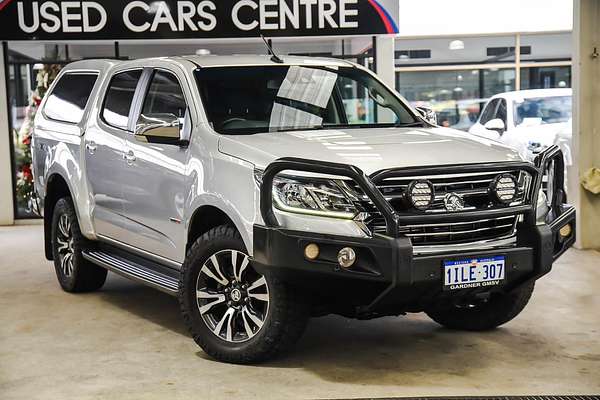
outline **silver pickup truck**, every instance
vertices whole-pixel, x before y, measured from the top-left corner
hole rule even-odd
[[[366,68],[345,61],[296,57],[242,56],[184,56],[130,61],[94,60],[75,62],[65,67],[47,94],[36,117],[33,150],[36,200],[44,217],[46,257],[53,261],[60,286],[69,293],[97,290],[104,284],[108,270],[178,297],[183,318],[196,342],[213,358],[232,363],[252,363],[267,359],[291,347],[300,338],[309,317],[333,313],[363,319],[425,311],[434,321],[453,329],[487,330],[508,322],[521,312],[532,295],[535,281],[550,271],[554,261],[575,242],[575,210],[565,203],[562,153],[552,146],[531,163],[523,161],[516,152],[494,141],[436,126],[430,113],[415,109]]]

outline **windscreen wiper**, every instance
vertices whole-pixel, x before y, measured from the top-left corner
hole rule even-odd
[[[313,125],[315,126],[299,127],[287,127],[279,128],[271,132],[286,132],[295,131],[316,130],[320,130],[326,128],[322,125]]]

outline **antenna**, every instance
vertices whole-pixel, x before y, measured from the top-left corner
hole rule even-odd
[[[271,60],[272,61],[276,63],[284,63],[284,62],[280,57],[275,54],[273,50],[271,45],[267,39],[261,34],[260,36],[264,43],[267,48],[269,54],[272,55]]]

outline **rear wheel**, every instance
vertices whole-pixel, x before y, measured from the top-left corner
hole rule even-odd
[[[57,278],[64,291],[71,292],[85,292],[97,290],[102,287],[106,280],[107,270],[100,267],[84,259],[81,252],[85,248],[86,240],[81,232],[73,204],[70,198],[66,197],[58,200],[55,206],[52,221],[52,241],[53,257]]]
[[[273,277],[259,274],[252,266],[243,242],[238,232],[232,226],[221,226],[211,230],[198,239],[189,250],[184,266],[180,288],[179,299],[184,319],[196,343],[209,355],[221,361],[233,363],[254,363],[269,359],[289,349],[300,337],[305,327],[308,317],[307,308],[294,289]]]
[[[532,295],[535,283],[531,283],[507,294],[501,294],[493,295],[489,300],[480,302],[452,304],[445,306],[438,306],[426,311],[429,317],[438,323],[446,327],[451,329],[473,331],[481,331],[493,329],[514,319],[526,306]]]

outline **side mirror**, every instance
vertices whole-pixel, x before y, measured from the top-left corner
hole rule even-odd
[[[501,135],[505,132],[506,128],[504,123],[501,119],[497,118],[490,120],[486,123],[484,124],[484,128],[490,130],[496,131],[499,135]]]
[[[429,123],[435,125],[437,125],[437,116],[434,110],[430,108],[421,106],[417,107],[416,108],[416,109],[423,119]]]
[[[135,138],[139,141],[151,143],[182,145],[188,145],[187,140],[183,140],[181,136],[181,131],[180,118],[174,114],[166,113],[159,113],[147,115],[141,114],[136,124],[135,133]]]

